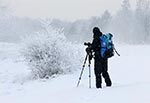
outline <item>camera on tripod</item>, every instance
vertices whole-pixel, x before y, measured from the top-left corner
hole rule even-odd
[[[85,42],[84,45],[89,47],[86,48],[86,52],[89,54],[90,53],[91,55],[92,51],[91,49],[90,49],[92,45],[90,42]]]
[[[89,57],[89,59],[90,61],[93,57],[93,53],[92,55],[93,52],[91,48],[92,44],[89,42],[85,42],[84,45],[89,47],[86,48],[86,51]]]

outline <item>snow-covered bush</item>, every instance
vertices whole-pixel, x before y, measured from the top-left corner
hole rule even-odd
[[[55,75],[53,74],[58,74],[72,72],[75,68],[79,68],[80,65],[81,67],[81,59],[83,56],[82,52],[84,53],[81,48],[81,46],[76,44],[72,44],[72,43],[67,41],[64,35],[61,31],[57,30],[54,30],[50,27],[46,28],[46,29],[39,33],[34,34],[27,36],[23,39],[22,53],[29,65],[31,69],[34,76],[35,77],[46,78],[44,77]]]

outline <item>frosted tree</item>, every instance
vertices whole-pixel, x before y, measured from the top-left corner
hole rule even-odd
[[[0,18],[5,18],[10,16],[10,11],[11,11],[8,5],[9,4],[7,4],[0,0]]]
[[[42,21],[43,27],[46,28],[42,31],[31,35],[29,35],[26,37],[24,37],[22,47],[23,47],[21,52],[24,57],[26,62],[28,63],[31,70],[32,70],[33,76],[33,77],[38,78],[43,78],[50,77],[57,74],[62,74],[71,72],[80,67],[78,66],[81,65],[81,61],[80,61],[83,55],[84,51],[82,53],[81,50],[82,50],[80,46],[67,41],[66,38],[61,30],[54,30],[51,26],[49,20],[47,21]]]
[[[0,41],[7,42],[20,42],[21,37],[20,39],[20,37],[27,34],[32,34],[32,33],[41,31],[43,29],[40,22],[38,21],[40,20],[34,19],[35,20],[27,18],[22,18],[11,16],[10,17],[6,18],[8,17],[5,18],[5,17],[0,18]]]
[[[136,26],[135,30],[138,35],[137,34],[137,38],[140,42],[141,43],[150,43],[150,1],[148,0],[138,0],[137,3],[135,14],[136,23],[135,27]]]
[[[109,27],[108,28],[109,24],[111,27],[111,23],[112,17],[109,11],[107,9],[103,14],[100,19],[100,26],[102,30],[102,31],[107,32],[109,31],[107,31]]]
[[[79,41],[77,42],[82,42],[88,40],[89,40],[91,34],[90,29],[91,31],[90,26],[90,24],[91,22],[87,20],[79,20],[72,22],[68,23],[66,24],[68,25],[64,24],[64,32],[68,39],[74,42]]]
[[[90,24],[90,27],[96,26],[100,26],[100,20],[101,22],[100,17],[95,16],[93,17],[89,20]]]
[[[114,18],[113,19],[113,24],[112,22],[113,27],[112,27],[114,32],[115,32],[118,37],[118,41],[131,43],[132,41],[132,22],[133,18],[132,11],[131,9],[129,0],[124,0],[121,6],[121,10],[119,11],[118,12]]]
[[[79,32],[80,34],[79,28],[81,24],[81,22],[80,24],[78,21],[74,22],[70,25],[69,30],[68,34],[69,32],[69,36],[68,36],[70,40],[73,40],[71,41],[78,39],[76,38],[80,37]]]

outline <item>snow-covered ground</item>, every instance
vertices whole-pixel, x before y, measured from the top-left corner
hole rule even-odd
[[[79,76],[81,70],[80,69],[74,73],[65,75],[60,75],[55,78],[51,79],[36,80],[32,80],[30,71],[27,65],[22,61],[18,51],[19,49],[17,45],[11,44],[7,44],[1,43],[0,46],[0,102],[3,103],[150,103],[150,79],[149,60],[150,46],[144,45],[146,46],[117,46],[118,51],[122,55],[119,57],[115,56],[109,60],[109,71],[113,84],[113,86],[109,88],[105,87],[105,83],[103,83],[103,89],[95,89],[95,79],[92,65],[92,87],[90,90],[88,87],[88,66],[84,71],[79,87],[76,87]]]

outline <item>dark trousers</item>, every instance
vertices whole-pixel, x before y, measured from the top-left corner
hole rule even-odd
[[[96,86],[97,88],[101,88],[102,80],[102,75],[105,81],[106,85],[107,86],[111,86],[112,83],[111,82],[110,77],[108,71],[108,59],[105,59],[98,57],[97,58],[95,57],[94,69],[96,78]]]

